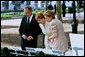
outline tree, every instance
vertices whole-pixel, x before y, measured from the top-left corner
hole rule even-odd
[[[48,2],[47,0],[46,3],[46,9],[47,11]]]
[[[61,1],[57,1],[57,10],[56,15],[57,13],[57,18],[61,21],[62,21],[61,14]]]
[[[29,6],[30,5],[30,1],[26,1],[26,5]]]
[[[9,8],[9,1],[5,1],[5,9],[8,10]]]
[[[12,4],[13,4],[15,9],[17,10],[21,8],[20,7],[21,1],[13,1]]]

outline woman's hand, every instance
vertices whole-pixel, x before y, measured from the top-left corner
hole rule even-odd
[[[51,42],[55,42],[53,41],[57,38],[53,35],[52,35],[48,37],[48,41]]]
[[[54,34],[48,37],[49,41],[50,39],[54,39],[55,38]]]
[[[54,41],[54,39],[48,39],[49,42],[53,43]]]

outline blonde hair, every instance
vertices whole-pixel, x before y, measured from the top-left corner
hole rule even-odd
[[[44,14],[45,16],[55,18],[55,15],[53,11],[49,10],[47,10]]]
[[[37,19],[35,20],[39,19],[43,19],[44,17],[43,13],[41,12],[39,12],[37,13],[35,18]]]

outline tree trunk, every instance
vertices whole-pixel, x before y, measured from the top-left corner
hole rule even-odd
[[[5,4],[5,9],[8,10],[9,8],[9,1],[6,1]]]
[[[56,15],[57,13],[57,18],[61,21],[62,21],[61,12],[61,1],[57,1],[57,10]]]
[[[47,0],[46,3],[46,9],[47,11],[48,2]]]
[[[30,1],[26,1],[26,5],[29,6],[30,5]]]

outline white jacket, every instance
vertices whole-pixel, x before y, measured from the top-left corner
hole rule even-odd
[[[64,29],[63,28],[63,24],[61,23],[62,22],[57,19],[53,19],[52,21],[48,23],[48,21],[45,25],[45,27],[42,25],[40,25],[40,26],[42,30],[45,35],[45,46],[47,49],[51,49],[60,50],[64,52],[68,50],[68,42],[66,37],[65,36]],[[52,39],[52,41],[48,41],[48,39]]]

